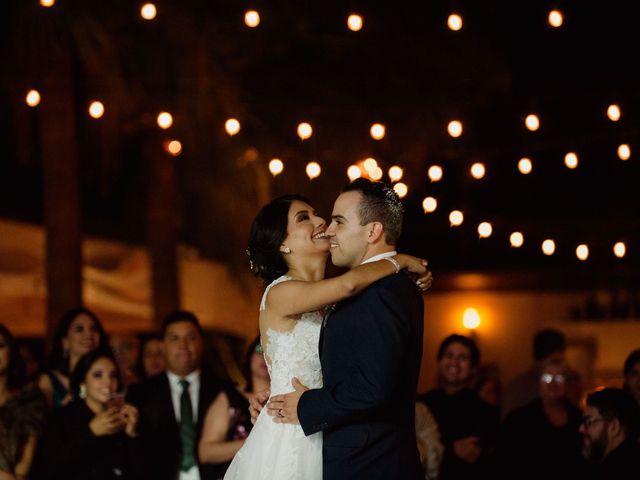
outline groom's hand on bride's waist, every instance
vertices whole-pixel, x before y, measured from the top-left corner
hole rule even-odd
[[[260,412],[269,399],[270,395],[270,389],[266,389],[251,396],[249,400],[249,410],[251,417],[251,421],[254,425],[256,421]]]
[[[292,380],[292,386],[294,387],[294,391],[287,394],[277,395],[273,396],[267,404],[267,413],[272,416],[274,422],[278,423],[295,424],[299,424],[297,413],[297,408],[299,400],[303,393],[309,389],[303,385],[295,376]]]

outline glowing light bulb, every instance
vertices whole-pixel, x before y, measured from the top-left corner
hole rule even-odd
[[[32,89],[27,93],[26,98],[26,102],[28,106],[32,107],[36,107],[40,103],[41,99],[40,93],[36,90]]]
[[[525,175],[531,173],[532,169],[532,161],[528,158],[521,158],[518,164],[518,168],[521,173]]]
[[[510,236],[510,243],[513,248],[521,248],[524,242],[524,237],[522,233],[520,232],[513,232]]]
[[[373,139],[377,140],[381,140],[385,136],[386,132],[386,128],[383,124],[377,123],[375,123],[371,125],[370,130],[370,134]]]
[[[316,162],[309,162],[306,168],[306,173],[308,177],[312,180],[316,178],[320,175],[321,171],[321,169],[320,165]]]
[[[254,10],[250,10],[246,12],[245,13],[244,20],[247,27],[253,28],[257,27],[260,23],[260,16],[258,12]]]
[[[173,156],[179,156],[182,151],[182,145],[180,141],[176,140],[172,140],[172,141],[167,142],[166,147],[167,152],[171,154]]]
[[[407,185],[401,182],[397,182],[393,187],[394,190],[400,198],[404,198],[407,194],[408,193],[408,189]]]
[[[626,246],[624,242],[616,242],[613,248],[614,255],[619,258],[623,258],[626,254]]]
[[[101,118],[104,114],[105,110],[104,105],[99,101],[94,101],[90,104],[89,109],[89,114],[92,118],[97,119]]]
[[[564,162],[567,168],[572,169],[578,168],[577,167],[579,162],[578,157],[574,152],[570,152],[566,154],[564,158]]]
[[[369,171],[368,172],[370,179],[376,181],[380,180],[383,176],[383,172],[381,168],[377,165],[376,167]]]
[[[50,7],[54,6],[55,2],[55,0],[40,0],[40,5],[44,7]]]
[[[584,261],[588,259],[589,254],[589,250],[587,245],[585,244],[580,244],[576,249],[576,255],[579,260]]]
[[[239,133],[241,126],[240,122],[236,119],[235,118],[231,118],[225,121],[225,129],[227,133],[229,136],[233,136]]]
[[[309,123],[305,122],[303,122],[298,125],[297,129],[297,133],[299,137],[301,140],[305,140],[309,139],[312,135],[313,131],[312,127]]]
[[[491,223],[487,222],[483,222],[478,225],[478,226],[477,230],[480,238],[487,238],[491,236],[492,232],[492,227]]]
[[[396,182],[400,180],[403,176],[403,170],[401,167],[397,166],[393,166],[389,168],[388,173],[389,177],[392,182]]]
[[[279,159],[277,158],[273,158],[269,163],[269,168],[270,172],[274,177],[278,175],[283,172],[284,166],[283,162]]]
[[[554,254],[556,248],[555,243],[552,239],[547,239],[543,241],[542,246],[542,250],[544,254],[549,256]]]
[[[428,170],[428,175],[430,179],[432,182],[436,182],[441,180],[443,176],[443,168],[437,165],[432,165]]]
[[[540,125],[540,121],[538,116],[534,114],[529,114],[525,119],[525,124],[527,129],[531,131],[535,131],[539,129]]]
[[[484,177],[486,172],[486,171],[485,167],[483,163],[477,162],[472,165],[470,171],[472,176],[476,179],[480,179]]]
[[[427,197],[423,199],[422,206],[425,213],[431,213],[435,211],[437,207],[437,200],[433,197]]]
[[[153,20],[157,15],[157,7],[152,3],[146,3],[141,7],[140,12],[140,14],[143,19],[148,20]]]
[[[171,127],[173,123],[173,118],[171,114],[167,112],[161,112],[157,117],[157,123],[159,127],[163,129],[167,129]]]
[[[631,150],[628,144],[623,144],[619,145],[618,150],[617,149],[618,156],[621,160],[625,161],[629,159],[631,155]]]
[[[460,31],[463,25],[463,21],[461,16],[457,14],[452,14],[448,16],[447,22],[448,28],[453,31]]]
[[[363,27],[363,19],[360,15],[354,14],[350,14],[347,20],[347,22],[348,28],[352,31],[356,32],[361,30]]]
[[[477,309],[471,307],[464,310],[463,315],[463,324],[465,328],[472,330],[476,329],[480,326],[481,322],[481,318],[479,313]]]
[[[454,121],[450,121],[447,127],[447,130],[450,136],[454,138],[457,138],[461,136],[463,132],[463,126],[461,122],[457,120],[452,120]]]
[[[615,104],[612,104],[608,106],[607,111],[607,115],[610,120],[614,122],[617,122],[621,117],[621,112],[619,106]]]
[[[350,181],[354,181],[356,179],[361,177],[362,176],[362,172],[360,168],[356,165],[351,165],[347,170],[347,175],[350,180]]]
[[[459,210],[455,210],[450,213],[449,218],[450,224],[452,227],[461,225],[463,223],[464,217],[463,213]]]
[[[370,174],[371,172],[372,171],[378,167],[377,161],[373,158],[370,157],[366,159],[365,160],[363,164],[365,170]]]
[[[560,27],[563,23],[563,13],[558,10],[552,10],[551,12],[550,10],[548,17],[548,21],[549,25],[555,28],[556,28]]]

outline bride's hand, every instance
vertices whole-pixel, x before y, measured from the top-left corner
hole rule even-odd
[[[420,290],[424,292],[431,286],[433,279],[432,273],[427,268],[428,263],[426,260],[405,254],[399,254],[395,256],[395,258],[403,269],[412,274],[414,278],[420,275],[416,280],[416,284]]]

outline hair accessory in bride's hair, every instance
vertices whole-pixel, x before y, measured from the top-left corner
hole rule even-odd
[[[255,271],[254,267],[254,263],[251,257],[251,253],[249,249],[246,249],[246,253],[249,258],[249,263],[250,269],[253,273]]]

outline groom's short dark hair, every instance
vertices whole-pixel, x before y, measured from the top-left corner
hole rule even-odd
[[[382,223],[384,230],[385,240],[388,245],[395,245],[400,237],[402,226],[403,213],[404,209],[399,197],[391,187],[382,182],[373,182],[365,178],[359,178],[346,186],[342,192],[359,191],[362,195],[362,199],[359,206],[359,214],[361,226],[376,221]]]

